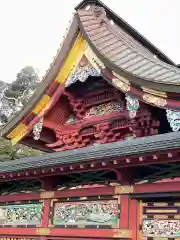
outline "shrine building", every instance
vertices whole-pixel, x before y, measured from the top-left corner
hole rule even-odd
[[[75,13],[62,43],[44,78],[26,106],[1,129],[1,135],[5,138],[10,140],[13,145],[20,143],[45,152],[40,156],[24,158],[0,163],[0,240],[109,240],[180,240],[180,88],[180,70],[178,66],[121,18],[98,0],[84,0],[75,9]]]

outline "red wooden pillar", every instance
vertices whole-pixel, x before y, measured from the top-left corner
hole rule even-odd
[[[132,199],[134,200],[130,200],[130,220],[129,224],[130,228],[132,231],[132,240],[142,240],[139,237],[139,217],[140,217],[138,212],[139,210],[139,205],[137,201],[137,200]]]
[[[42,226],[43,228],[47,228],[49,224],[50,207],[51,201],[50,199],[45,199],[44,202],[44,209],[42,219]]]
[[[129,227],[129,196],[127,195],[121,195],[121,202],[120,207],[121,205],[120,222],[120,226],[118,226],[122,229],[128,229]]]

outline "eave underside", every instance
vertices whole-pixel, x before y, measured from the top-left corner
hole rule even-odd
[[[180,162],[174,162],[176,163],[153,164],[135,167],[123,168],[113,168],[110,165],[108,169],[90,170],[85,169],[78,172],[72,171],[68,173],[64,171],[64,173],[55,171],[57,169],[52,167],[48,170],[49,174],[44,175],[37,171],[40,169],[33,169],[37,172],[35,177],[29,170],[24,171],[25,174],[23,176],[22,172],[17,172],[15,177],[14,173],[8,174],[3,174],[4,178],[0,180],[1,186],[0,194],[7,194],[29,192],[36,192],[44,190],[46,191],[59,190],[66,189],[74,187],[82,187],[88,185],[102,185],[107,186],[115,184],[127,185],[131,185],[143,183],[154,183],[158,181],[164,180],[168,180],[179,179]],[[12,181],[12,175],[14,179]],[[53,168],[54,172],[51,171]]]
[[[124,168],[127,168],[129,173],[135,171],[132,169],[136,169],[136,180],[138,181],[145,180],[148,175],[150,179],[156,180],[158,177],[162,178],[166,176],[171,177],[177,177],[178,175],[179,167],[178,162],[180,158],[180,137],[178,133],[171,133],[132,140],[127,140],[108,144],[104,144],[93,147],[84,148],[76,150],[66,151],[56,153],[33,157],[1,163],[0,168],[0,177],[1,181],[5,181],[13,179],[37,178],[38,177],[58,175],[74,174],[82,172],[90,172],[109,171],[111,168],[111,172],[122,169],[122,172],[126,172]],[[173,174],[171,174],[171,169],[173,169]],[[155,166],[148,167],[153,164]]]

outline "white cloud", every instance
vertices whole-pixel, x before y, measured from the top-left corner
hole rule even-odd
[[[0,42],[0,80],[8,81],[9,82],[14,80],[17,72],[23,67],[27,65],[31,65],[39,69],[42,74],[48,67],[59,46],[60,42],[70,19],[72,15],[73,9],[79,2],[78,0],[68,0],[64,1],[58,0],[0,0],[0,29],[1,33]],[[180,21],[179,6],[179,0],[153,0],[149,1],[139,0],[104,0],[105,4],[112,8],[118,14],[127,21],[147,38],[176,62],[180,62],[180,51],[179,47],[180,37],[180,31],[177,23]]]

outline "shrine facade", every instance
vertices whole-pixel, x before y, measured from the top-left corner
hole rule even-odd
[[[180,97],[180,71],[179,67],[141,35],[100,1],[96,0],[85,0],[77,6],[72,20],[58,52],[38,88],[32,96],[28,104],[1,129],[1,135],[11,141],[12,145],[19,143],[24,144],[47,153],[38,156],[8,161],[0,163],[0,238],[4,240],[13,239],[51,240],[55,239],[68,240],[86,240],[90,239],[99,240],[117,239],[148,240],[180,239],[180,173]]]

